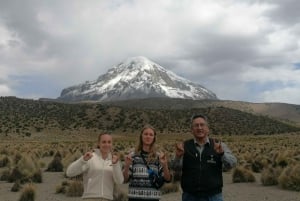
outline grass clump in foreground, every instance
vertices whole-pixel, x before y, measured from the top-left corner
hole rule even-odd
[[[23,189],[19,200],[17,201],[35,201],[36,194],[36,190],[33,184],[29,183],[25,185]]]
[[[290,166],[286,167],[281,174],[278,179],[279,186],[284,189],[292,190],[296,191],[300,191],[300,164],[296,164],[298,165]]]
[[[233,172],[232,179],[233,183],[255,182],[256,181],[255,176],[254,176],[252,171],[244,167],[238,166],[240,167],[236,167]]]

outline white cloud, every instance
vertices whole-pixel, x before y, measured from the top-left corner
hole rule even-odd
[[[283,84],[283,85],[287,85],[292,83],[298,85],[300,88],[300,78],[299,80],[300,74],[300,70],[297,70],[291,66],[287,65],[285,66],[277,66],[272,68],[271,70],[266,68],[257,68],[259,67],[251,68],[249,67],[248,71],[243,74],[240,78],[241,81],[250,82],[256,82],[264,84],[270,82],[279,82]]]
[[[275,102],[290,103],[299,105],[300,104],[300,100],[299,85],[298,86],[293,88],[289,87],[270,91],[265,91],[262,95],[263,101],[270,102]]]
[[[7,90],[23,97],[50,96],[56,98],[64,87],[95,79],[114,65],[131,56],[145,56],[180,75],[199,83],[212,90],[221,98],[228,99],[251,101],[272,101],[267,94],[275,94],[279,91],[291,88],[299,89],[299,72],[291,64],[300,62],[300,27],[297,1],[276,1],[204,0],[178,1],[169,0],[161,1],[135,0],[101,1],[96,0],[87,2],[78,0],[72,1],[49,1],[39,2],[28,0],[17,5],[12,1],[0,1],[0,86],[7,86]],[[283,99],[284,102],[291,102],[298,99],[291,95],[290,99]],[[23,87],[30,86],[30,90]]]
[[[8,86],[4,85],[1,85],[0,83],[0,96],[8,96],[12,95],[12,91]]]

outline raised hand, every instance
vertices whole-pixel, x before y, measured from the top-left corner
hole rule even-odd
[[[125,160],[125,166],[128,167],[132,164],[133,158],[132,160],[131,154],[127,154],[129,155],[126,155]]]
[[[184,148],[183,143],[176,143],[175,146],[175,153],[177,158],[179,158],[183,156],[184,152]]]
[[[84,160],[87,161],[91,158],[93,157],[93,151],[89,151],[85,153],[83,157]]]
[[[116,164],[118,162],[119,158],[120,157],[116,154],[112,154],[112,164]]]
[[[222,154],[224,153],[224,149],[223,151],[221,140],[213,139],[214,145],[214,150],[217,152],[215,153]]]
[[[168,161],[167,162],[167,157],[165,153],[161,152],[159,154],[159,161],[162,165],[166,165]]]

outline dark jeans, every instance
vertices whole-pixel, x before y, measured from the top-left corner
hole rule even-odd
[[[198,197],[188,193],[184,192],[182,195],[182,201],[223,201],[222,194],[222,193],[217,194],[212,196],[202,197]]]

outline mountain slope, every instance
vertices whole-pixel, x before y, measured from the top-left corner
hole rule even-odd
[[[72,103],[74,104],[45,101],[40,101],[12,98],[0,97],[0,137],[36,137],[38,138],[64,136],[69,137],[86,136],[103,132],[109,132],[115,134],[138,134],[143,125],[149,123],[155,127],[159,133],[184,134],[190,133],[190,118],[192,114],[199,113],[207,115],[210,123],[210,129],[212,134],[227,135],[246,135],[275,134],[300,131],[299,127],[293,126],[262,115],[259,116],[233,109],[222,107],[211,107],[180,109],[141,109],[124,107],[110,106],[97,103]]]
[[[99,76],[97,80],[93,81],[88,81],[82,84],[72,86],[62,90],[59,100],[70,101],[94,100],[103,102],[108,101],[122,100],[142,98],[158,97],[180,98],[197,100],[204,99],[217,99],[217,97],[214,93],[200,85],[192,82],[179,76],[144,57],[133,57],[111,68],[106,74]]]
[[[239,101],[221,100],[193,100],[177,99],[155,98],[150,98],[148,99],[143,99],[129,100],[109,102],[104,104],[129,108],[150,109],[160,110],[161,109],[169,109],[173,110],[182,109],[202,108],[211,107],[224,107],[242,111],[244,112],[271,117],[282,121],[300,126],[300,105],[289,104],[283,103],[255,103]]]

